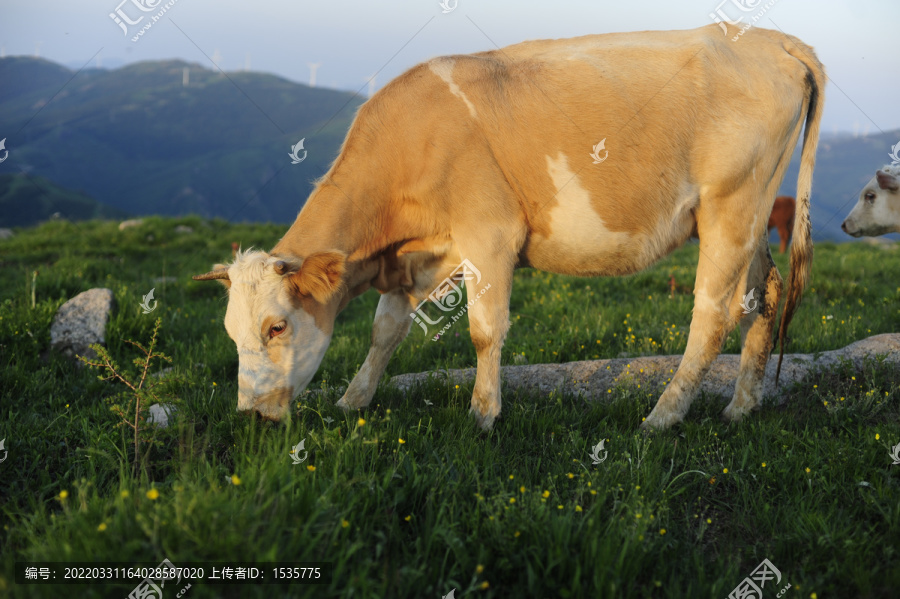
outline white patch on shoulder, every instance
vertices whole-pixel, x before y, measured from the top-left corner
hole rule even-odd
[[[431,71],[447,83],[452,94],[463,100],[473,118],[477,118],[477,113],[475,107],[456,83],[452,77],[455,61],[451,59],[444,58],[429,62],[429,67]]]
[[[566,156],[560,151],[556,159],[546,156],[548,173],[557,192],[556,196],[557,204],[550,211],[551,241],[565,251],[574,256],[596,256],[624,247],[632,238],[628,233],[610,231],[592,205],[590,193],[582,184],[578,176],[570,169]]]

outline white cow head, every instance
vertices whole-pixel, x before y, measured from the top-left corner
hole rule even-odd
[[[278,420],[288,415],[291,399],[306,387],[314,375],[330,343],[334,321],[343,297],[341,279],[344,272],[345,255],[336,251],[315,254],[301,261],[273,256],[261,251],[249,251],[236,254],[234,263],[228,266],[218,265],[210,273],[194,276],[194,280],[220,280],[228,289],[228,303],[224,327],[237,346],[239,362],[237,410],[256,410],[265,417]]]
[[[878,170],[875,175],[864,188],[860,195],[858,202],[843,222],[841,228],[847,233],[855,237],[866,236],[876,236],[900,231],[900,167],[884,167],[884,170]]]

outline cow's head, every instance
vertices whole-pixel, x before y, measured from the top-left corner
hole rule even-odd
[[[218,265],[209,273],[192,277],[196,280],[218,280],[228,288],[228,302],[224,327],[237,346],[239,362],[238,386],[238,410],[256,410],[265,417],[278,420],[287,415],[292,398],[306,387],[314,375],[330,343],[334,321],[343,297],[342,280],[346,258],[341,252],[317,253],[302,260],[275,256],[259,251],[249,251],[236,254],[234,263],[228,266]]]
[[[890,173],[879,169],[861,193],[858,202],[841,225],[842,230],[855,237],[866,236],[876,236],[894,232],[900,232],[900,180],[895,173]]]

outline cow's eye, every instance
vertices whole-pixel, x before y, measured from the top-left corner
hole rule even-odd
[[[281,334],[285,331],[286,327],[286,322],[281,322],[269,328],[269,335],[270,339],[275,337]]]
[[[865,200],[871,203],[874,202],[876,196],[873,192],[869,192],[865,194]]]

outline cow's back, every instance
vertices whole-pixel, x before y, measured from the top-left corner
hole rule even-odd
[[[808,50],[800,41],[772,30],[751,29],[735,43],[723,37],[717,25],[693,30],[604,34],[569,39],[530,41],[489,52],[436,58],[407,72],[380,91],[361,111],[369,138],[391,139],[392,156],[371,156],[396,178],[396,196],[430,207],[400,225],[436,235],[446,223],[474,222],[503,228],[519,222],[528,229],[522,262],[539,268],[576,274],[619,274],[640,270],[685,241],[695,226],[694,212],[703,197],[721,196],[755,175],[753,166],[763,164],[767,173],[775,170],[768,156],[797,133],[806,93],[807,68],[784,48],[791,43]]]

